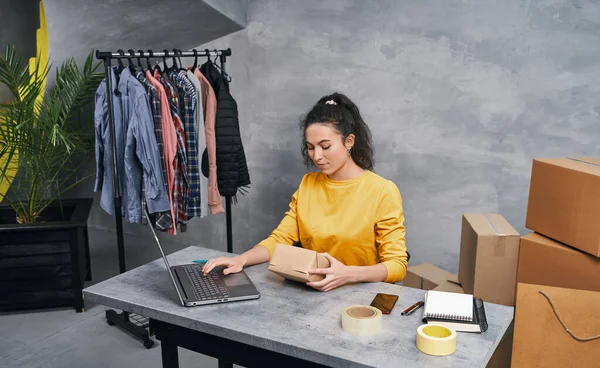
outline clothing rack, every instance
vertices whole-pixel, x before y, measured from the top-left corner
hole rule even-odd
[[[121,204],[120,175],[117,168],[115,143],[115,129],[112,94],[113,89],[111,76],[111,60],[162,58],[166,61],[167,57],[179,58],[202,57],[209,57],[213,55],[219,58],[221,73],[227,78],[225,71],[226,58],[232,54],[231,48],[223,50],[201,50],[183,51],[175,49],[171,53],[166,49],[162,51],[142,50],[136,52],[131,49],[127,51],[109,52],[96,51],[96,58],[103,61],[108,93],[107,93],[109,128],[111,142],[113,181],[114,208],[117,234],[117,240],[119,267],[119,273],[126,272]],[[146,328],[148,324],[133,323],[128,312],[124,311],[120,314],[113,310],[106,310],[106,317],[108,325],[117,325],[143,341],[143,345],[148,349],[155,345]],[[226,196],[225,201],[227,244],[227,252],[232,253],[232,237],[231,196]],[[149,226],[153,225],[149,221]]]

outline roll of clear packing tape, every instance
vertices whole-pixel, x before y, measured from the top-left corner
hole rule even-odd
[[[457,335],[455,330],[443,326],[429,325],[425,324],[417,327],[416,344],[417,348],[422,352],[429,355],[438,356],[444,356],[453,354],[456,350],[456,337]]]
[[[368,336],[376,334],[380,332],[382,327],[382,312],[378,309],[371,306],[357,305],[352,305],[344,309],[342,315],[342,328],[349,333],[359,336]]]

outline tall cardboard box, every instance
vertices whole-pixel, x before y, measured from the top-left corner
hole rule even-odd
[[[519,252],[520,235],[501,214],[463,214],[462,221],[460,254],[458,279],[465,293],[474,295],[488,302],[510,306],[514,306]]]
[[[590,337],[600,334],[600,293],[596,292],[531,284],[519,283],[517,289],[517,299],[515,311],[514,332],[512,355],[512,368],[549,367],[598,367],[600,363],[600,339],[581,342],[575,339],[569,334],[561,324],[555,314],[550,303],[540,291],[546,293],[551,299],[558,314],[566,326],[572,333],[581,338]]]
[[[517,282],[596,291],[600,291],[600,259],[581,251],[536,233],[531,233],[521,238],[519,262],[517,277]]]
[[[600,227],[598,221],[600,217],[600,159],[591,157],[574,157],[572,158],[546,158],[533,160],[526,220],[526,227],[539,233],[600,258]]]
[[[420,264],[418,265],[408,267],[407,272],[402,284],[404,286],[426,290],[432,290],[448,280],[454,279],[455,275],[432,264]]]

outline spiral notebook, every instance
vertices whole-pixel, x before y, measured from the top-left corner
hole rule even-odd
[[[469,294],[463,294],[430,290],[426,292],[423,316],[423,322],[432,325],[440,325],[452,328],[457,331],[482,333],[486,331],[488,327],[483,301],[481,299]]]

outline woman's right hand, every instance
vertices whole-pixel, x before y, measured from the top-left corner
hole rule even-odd
[[[220,257],[213,259],[209,259],[202,269],[205,276],[212,270],[216,267],[221,266],[226,266],[222,273],[225,275],[241,272],[244,266],[245,266],[246,262],[244,257],[240,255],[236,256],[230,257]]]

